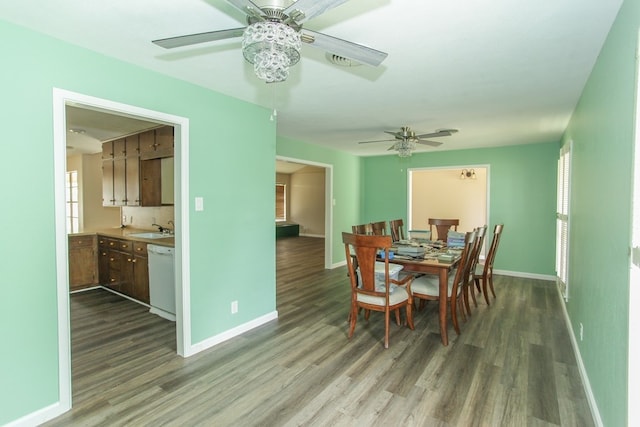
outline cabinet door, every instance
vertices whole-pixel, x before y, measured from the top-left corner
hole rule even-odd
[[[156,154],[159,157],[170,157],[174,155],[174,128],[171,126],[165,126],[155,130],[155,134]]]
[[[113,148],[113,143],[111,142],[106,142],[102,144],[102,160],[109,160],[113,159],[114,155]]]
[[[161,159],[154,159],[150,160],[141,160],[140,164],[141,190],[140,188],[142,206],[160,206],[162,202],[161,179]]]
[[[140,206],[140,182],[139,159],[138,157],[128,157],[126,160],[126,175],[125,179],[126,183],[126,206]]]
[[[134,254],[133,265],[133,297],[136,299],[148,304],[150,302],[149,295],[149,283],[148,262],[148,258],[145,256],[141,256]]]
[[[141,159],[145,159],[154,158],[155,154],[155,130],[151,130],[139,134],[139,151]]]
[[[126,161],[125,157],[120,159],[113,159],[113,192],[115,201],[114,204],[116,206],[121,206],[126,205],[127,196],[126,191]]]
[[[74,290],[81,289],[93,286],[97,284],[97,268],[96,245],[96,236],[69,236],[69,284],[70,290]]]
[[[114,179],[113,160],[103,160],[102,165],[102,179],[103,201],[103,206],[115,206],[114,185]]]
[[[113,158],[117,159],[126,157],[127,155],[127,149],[126,140],[125,138],[122,138],[112,141],[113,145]]]

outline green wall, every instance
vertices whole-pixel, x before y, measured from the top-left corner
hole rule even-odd
[[[402,159],[396,156],[371,157],[364,159],[363,178],[363,205],[361,222],[398,218],[407,219],[407,170],[413,168],[489,165],[489,240],[495,224],[505,223],[504,230],[495,264],[496,269],[538,275],[555,275],[555,221],[557,165],[559,143],[545,143],[494,148],[417,153],[408,158]]]
[[[626,426],[627,404],[628,319],[630,225],[635,98],[636,52],[640,22],[640,2],[626,0],[622,7],[584,90],[565,135],[565,141],[573,141],[570,226],[569,299],[566,305],[574,332],[578,331],[580,322],[584,327],[584,338],[578,345],[604,426]]]
[[[190,189],[190,258],[191,282],[189,286],[192,305],[192,345],[275,310],[275,256],[273,187],[275,180],[274,161],[264,161],[275,157],[275,122],[269,121],[270,111],[232,98],[88,51],[0,20],[0,39],[11,41],[3,44],[0,89],[2,94],[3,140],[2,146],[4,163],[0,171],[3,184],[1,262],[4,308],[0,312],[0,336],[3,342],[0,357],[0,426],[58,402],[58,355],[54,213],[53,102],[53,87],[188,118],[190,127],[189,177]],[[251,241],[255,252],[262,255],[252,259],[252,271],[260,271],[259,279],[246,273],[246,257],[237,257],[247,241]],[[195,213],[192,202],[195,196],[204,197],[205,211]],[[231,300],[239,300],[240,312],[232,317],[229,305]],[[237,129],[243,129],[239,139]]]

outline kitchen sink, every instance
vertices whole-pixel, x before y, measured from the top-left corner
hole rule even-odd
[[[172,234],[157,232],[142,232],[140,233],[132,233],[127,235],[130,237],[139,238],[152,239],[167,238],[174,237],[174,235]]]

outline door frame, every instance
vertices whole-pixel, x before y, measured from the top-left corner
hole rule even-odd
[[[288,162],[320,167],[325,169],[325,224],[324,228],[325,238],[325,246],[324,263],[325,269],[331,269],[334,267],[332,263],[332,249],[333,211],[333,184],[333,165],[316,162],[300,159],[282,156],[276,156],[275,160],[279,160]]]
[[[178,233],[175,241],[176,318],[177,355],[186,357],[195,353],[191,341],[190,274],[189,260],[189,166],[188,162],[189,146],[189,119],[122,103],[56,88],[53,88],[54,201],[58,323],[59,405],[63,413],[72,407],[71,379],[70,320],[70,312],[68,274],[68,241],[66,225],[65,188],[66,158],[66,106],[71,105],[102,110],[112,114],[123,115],[173,126],[175,130],[175,149],[176,172],[174,176],[175,202],[175,220]]]

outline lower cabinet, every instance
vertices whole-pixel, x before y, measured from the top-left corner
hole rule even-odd
[[[128,240],[99,236],[98,240],[99,254],[98,259],[100,283],[116,291],[148,304],[149,300],[148,260],[146,243],[136,242]]]
[[[69,261],[69,287],[71,291],[82,289],[94,286],[98,284],[98,259],[96,255],[96,235],[86,235],[84,236],[69,236],[68,244],[69,250],[68,263]]]

